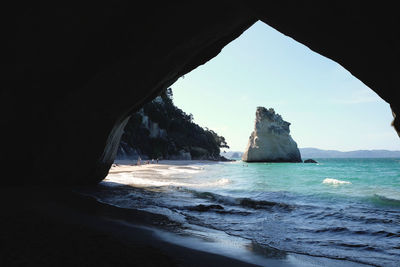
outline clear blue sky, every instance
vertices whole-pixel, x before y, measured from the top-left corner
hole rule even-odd
[[[291,123],[291,135],[300,147],[312,147],[345,151],[360,149],[379,149],[400,150],[400,139],[390,125],[393,119],[389,105],[376,94],[337,63],[314,52],[305,46],[282,34],[262,22],[258,22],[243,34],[224,48],[218,56],[179,79],[172,87],[174,95],[174,103],[187,113],[192,113],[196,123],[203,127],[207,127],[225,137],[232,150],[244,151],[254,126],[255,112],[257,106],[271,107],[287,121]]]

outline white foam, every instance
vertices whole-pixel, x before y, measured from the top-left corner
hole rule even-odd
[[[209,184],[209,186],[220,185],[225,185],[230,183],[231,182],[230,180],[226,178],[221,178],[223,179],[220,179],[216,181]]]
[[[160,178],[147,178],[134,176],[133,174],[118,174],[116,175],[110,175],[106,177],[105,182],[111,182],[121,184],[142,186],[153,186],[158,187],[163,186],[198,187],[203,187],[222,186],[230,183],[231,182],[228,178],[223,178],[213,181],[202,182],[198,179],[199,183],[193,182],[182,182],[182,179],[177,180],[172,178],[158,179]]]
[[[170,167],[169,170],[181,173],[197,173],[202,172],[200,171],[204,169],[203,168],[194,166],[187,166],[183,167]]]
[[[172,173],[174,172],[169,169],[154,169],[154,171],[155,171],[159,174],[163,175],[164,176],[168,176],[172,174],[174,174]]]
[[[322,183],[327,184],[339,185],[342,184],[350,184],[352,183],[348,181],[344,181],[336,179],[331,178],[328,178],[324,179]]]
[[[175,174],[182,174],[186,173],[189,174],[193,174],[198,173],[204,170],[204,168],[203,167],[193,166],[176,166],[178,167],[173,166],[175,167],[170,167],[166,169],[156,169],[158,168],[152,169],[155,171],[160,174],[164,176],[169,176]]]

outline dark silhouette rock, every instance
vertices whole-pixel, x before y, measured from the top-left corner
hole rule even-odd
[[[210,1],[179,3],[168,2],[155,4],[142,2],[120,1],[114,5],[107,1],[97,1],[95,5],[84,1],[66,8],[62,2],[43,3],[34,7],[23,5],[7,9],[9,23],[4,24],[2,35],[3,40],[0,103],[2,134],[0,146],[2,165],[19,170],[18,176],[8,176],[2,179],[3,184],[92,184],[101,181],[106,175],[116,155],[123,129],[130,116],[183,75],[216,56],[224,46],[233,40],[259,19],[317,52],[339,63],[389,103],[395,118],[393,125],[400,133],[400,120],[396,116],[400,111],[400,100],[397,96],[400,51],[399,18],[395,3],[354,2],[300,1]]]
[[[203,212],[211,211],[216,210],[224,210],[223,206],[217,204],[213,204],[209,205],[199,204],[199,205],[192,207],[189,208],[189,210]]]
[[[312,159],[308,159],[304,160],[304,163],[318,163],[318,162]]]

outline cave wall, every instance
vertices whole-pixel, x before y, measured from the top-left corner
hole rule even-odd
[[[14,10],[5,34],[8,50],[3,52],[6,58],[2,63],[1,118],[3,136],[1,140],[1,162],[6,166],[20,170],[18,179],[4,179],[6,183],[25,184],[61,184],[94,183],[103,179],[112,163],[115,145],[120,139],[122,125],[131,113],[138,110],[142,104],[154,98],[159,92],[172,84],[181,76],[217,55],[224,46],[237,37],[255,22],[256,18],[243,6],[229,4],[229,1],[186,3],[152,3],[146,4],[129,1],[97,1],[95,5],[82,1],[78,5],[66,7],[63,3],[40,4],[33,7],[22,6]]]
[[[129,114],[136,111],[147,101],[172,84],[181,76],[216,56],[224,46],[233,40],[259,19],[317,52],[338,62],[377,93],[390,104],[395,115],[400,109],[399,101],[396,95],[396,76],[399,72],[399,20],[395,13],[396,8],[382,4],[368,5],[362,2],[332,3],[313,1],[210,1],[183,3],[160,3],[140,4],[130,1],[99,1],[94,5],[87,2],[67,6],[61,3],[51,3],[31,6],[27,5],[8,10],[8,15],[2,36],[7,49],[2,50],[0,120],[2,126],[1,149],[1,163],[8,168],[16,168],[18,175],[2,178],[3,184],[89,184],[101,181],[107,173],[115,155],[115,149]],[[394,127],[400,129],[397,118]]]

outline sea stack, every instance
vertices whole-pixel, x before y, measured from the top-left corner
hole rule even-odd
[[[256,114],[255,126],[254,130],[251,134],[247,147],[241,159],[246,162],[302,162],[300,152],[295,141],[291,138],[289,129],[290,123],[283,120],[281,116],[275,112],[272,108],[268,109],[261,107],[257,107]]]

